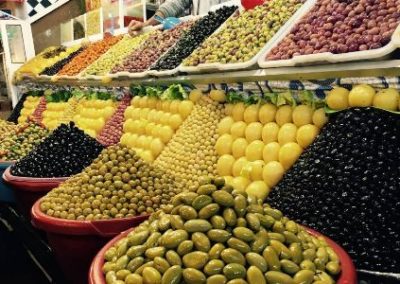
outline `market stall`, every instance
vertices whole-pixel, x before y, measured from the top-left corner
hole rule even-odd
[[[15,72],[16,85],[23,95],[12,116],[14,122],[24,123],[24,131],[8,126],[11,134],[0,140],[0,160],[7,162],[17,160],[2,177],[17,192],[21,189],[10,181],[14,178],[29,184],[42,179],[67,178],[31,202],[33,226],[47,233],[48,241],[67,280],[74,283],[257,283],[357,283],[357,279],[372,282],[396,283],[399,278],[400,245],[397,238],[399,231],[399,159],[400,113],[398,40],[400,20],[400,7],[393,1],[354,1],[350,3],[333,0],[272,0],[253,7],[221,6],[205,15],[183,18],[172,30],[157,26],[134,37],[123,34],[105,36],[100,40],[45,50]],[[26,139],[26,130],[35,133],[35,139]]]

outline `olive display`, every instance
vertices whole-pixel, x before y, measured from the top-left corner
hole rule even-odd
[[[174,136],[154,162],[154,164],[166,170],[166,172],[176,177],[177,185],[181,190],[194,190],[199,185],[199,181],[202,176],[216,177],[217,173],[216,165],[218,158],[215,145],[218,138],[217,129],[217,125],[223,116],[223,105],[216,102],[206,96],[202,96],[188,116],[176,132]]]
[[[248,10],[229,19],[219,31],[210,37],[189,57],[182,63],[187,66],[196,66],[203,63],[235,63],[248,61],[258,53],[264,46],[292,16],[302,5],[305,0],[291,0],[287,1],[281,0],[266,1],[263,5],[255,7],[254,9]]]
[[[73,220],[95,220],[117,218],[131,217],[153,213],[158,209],[167,206],[178,192],[171,177],[161,170],[146,163],[131,149],[120,145],[115,145],[104,149],[91,165],[82,172],[72,177],[58,187],[49,192],[45,197],[41,199],[40,210],[46,214],[57,218]]]
[[[313,228],[329,236],[343,246],[355,262],[358,269],[373,270],[384,272],[400,272],[400,242],[398,236],[400,229],[400,197],[399,193],[400,183],[399,177],[400,171],[400,122],[398,115],[372,108],[355,108],[334,114],[319,136],[310,147],[306,149],[292,169],[287,172],[281,182],[271,191],[270,198],[271,205],[281,210],[291,218]]]
[[[149,34],[139,35],[135,37],[131,38],[130,36],[126,36],[119,42],[110,48],[108,52],[104,54],[96,61],[86,69],[84,73],[87,75],[103,75],[110,72],[113,67],[122,62],[124,58],[130,54],[137,48],[141,45],[140,44],[148,38]]]
[[[23,109],[25,100],[26,100],[29,95],[28,91],[27,93],[22,94],[22,95],[15,107],[13,109],[10,115],[7,119],[7,121],[15,123],[18,123],[18,118],[19,118],[21,114],[21,110]]]
[[[5,138],[0,142],[0,160],[4,160],[11,161],[18,160],[26,155],[31,151],[47,137],[50,133],[50,131],[34,123],[29,124],[27,123],[20,126],[17,132],[12,135]]]
[[[5,121],[0,119],[0,142],[5,138],[15,133],[18,129],[18,125],[15,124],[11,122]]]
[[[227,7],[225,6],[213,12],[210,12],[205,16],[197,21],[189,31],[177,42],[175,46],[171,49],[157,61],[151,69],[154,70],[166,70],[173,69],[179,66],[183,59],[187,57],[208,37],[222,24],[228,19],[237,8],[237,6],[231,6]]]
[[[160,57],[162,55],[177,42],[182,35],[193,25],[194,21],[188,21],[180,24],[169,30],[161,31],[157,30],[151,33],[148,39],[137,49],[124,59],[124,61],[116,66],[112,69],[111,73],[115,73],[123,71],[132,72],[130,73],[142,72],[150,68]]]
[[[289,59],[296,55],[302,55],[315,54],[325,52],[330,52],[335,54],[376,49],[386,45],[391,39],[392,35],[400,22],[400,11],[398,1],[390,0],[386,1],[374,0],[346,1],[340,0],[319,0],[316,4],[295,26],[291,31],[266,57],[270,60]]]
[[[53,131],[54,132],[42,142],[31,152],[11,167],[11,173],[16,176],[45,178],[56,177],[67,177],[80,172],[87,166],[98,156],[103,149],[102,145],[79,129],[71,122],[69,125],[63,124]]]
[[[53,65],[44,69],[40,74],[40,75],[44,75],[51,76],[55,75],[67,64],[76,56],[80,54],[80,53],[86,48],[82,47],[77,50],[73,52],[65,58],[57,62]]]
[[[108,146],[116,144],[120,141],[121,135],[122,137],[123,127],[124,113],[130,104],[130,96],[126,95],[122,99],[115,112],[98,135],[97,140],[103,145]]]
[[[237,192],[230,185],[225,185],[222,177],[212,180],[205,178],[195,192],[184,192],[175,196],[171,206],[152,215],[149,220],[143,223],[105,252],[103,270],[107,284],[128,283],[160,284],[181,283],[242,283],[257,284],[261,283],[282,284],[317,283],[334,283],[334,279],[340,274],[341,268],[338,256],[322,237],[315,237],[306,232],[303,227],[283,216],[279,210],[271,208],[268,204],[261,205],[258,200]]]

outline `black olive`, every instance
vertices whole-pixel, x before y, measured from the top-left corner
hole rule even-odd
[[[400,221],[400,121],[399,116],[385,111],[369,108],[357,108],[334,114],[319,136],[310,147],[306,149],[294,166],[285,175],[281,182],[270,192],[270,204],[284,212],[288,217],[315,229],[335,240],[347,250],[355,262],[358,269],[400,273],[400,251],[399,247]]]
[[[79,173],[95,159],[100,153],[104,147],[93,138],[89,136],[79,129],[72,122],[69,124],[62,124],[49,136],[32,151],[26,156],[17,162],[11,169],[12,174],[18,176],[43,178],[54,177],[67,177]]]
[[[225,6],[214,12],[210,12],[205,16],[196,22],[190,30],[176,43],[174,47],[170,50],[152,66],[151,70],[169,70],[174,69],[180,65],[183,60],[187,57],[207,38],[222,24],[224,23],[237,8],[236,6],[231,6],[227,7]]]

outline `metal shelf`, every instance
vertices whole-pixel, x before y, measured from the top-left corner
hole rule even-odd
[[[366,77],[395,76],[400,76],[400,60],[387,60],[385,61],[376,61],[330,64],[314,66],[307,66],[261,69],[241,71],[236,71],[200,74],[181,75],[168,77],[150,77],[139,79],[135,79],[124,77],[115,78],[110,82],[105,83],[100,80],[86,79],[71,80],[69,79],[61,79],[54,82],[48,79],[27,79],[19,83],[30,82],[45,83],[53,85],[86,86],[95,86],[124,87],[132,84],[153,85],[180,83],[205,84],[217,83],[239,83],[272,80],[312,80],[333,78]]]

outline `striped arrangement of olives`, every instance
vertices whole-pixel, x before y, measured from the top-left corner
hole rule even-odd
[[[226,185],[223,178],[212,179],[203,179],[196,192],[183,192],[173,198],[172,205],[152,215],[149,220],[143,223],[105,252],[103,270],[107,284],[141,284],[204,283],[215,284],[226,283],[233,284],[246,283],[253,284],[268,283],[273,284],[332,283],[341,270],[338,256],[322,237],[317,238],[307,233],[305,229],[282,215],[280,211],[272,208],[266,204],[262,205],[255,199],[235,191],[233,187]]]

